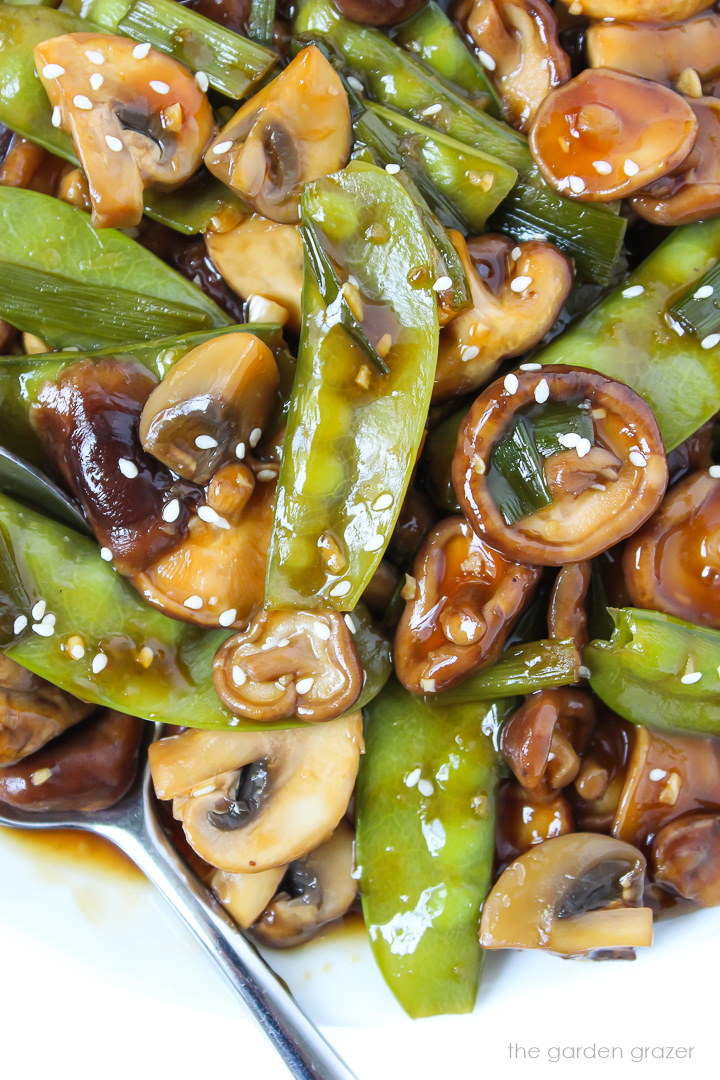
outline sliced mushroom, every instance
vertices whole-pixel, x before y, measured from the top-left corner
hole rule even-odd
[[[210,171],[244,198],[259,214],[278,222],[296,222],[299,217],[299,197],[304,184],[342,168],[350,157],[351,123],[347,96],[339,76],[317,47],[309,46],[299,53],[286,69],[242,106],[221,131],[205,154],[205,162]]]
[[[24,810],[35,811],[94,811],[111,807],[126,793],[136,775],[139,749],[144,726],[143,720],[110,710],[104,710],[67,732],[17,765],[0,769],[0,800]]]
[[[93,711],[94,706],[83,702],[42,679],[0,653],[0,766],[12,765],[33,754],[66,730],[81,721]],[[0,786],[0,798],[4,797]]]
[[[720,814],[695,813],[687,815],[665,826],[658,834],[653,844],[651,855],[654,880],[677,894],[702,906],[720,906]]]
[[[406,688],[414,693],[433,693],[452,686],[473,671],[493,663],[501,651],[514,623],[531,598],[540,578],[540,570],[509,561],[478,537],[462,517],[446,518],[431,531],[417,555],[413,573],[413,595],[407,601],[395,635],[394,656],[397,676]]]
[[[215,128],[211,106],[190,71],[171,57],[127,38],[99,33],[71,33],[35,45],[35,64],[61,127],[73,138],[74,147],[88,180],[94,226],[131,226],[139,223],[143,209],[143,192],[146,187],[175,188],[189,178],[200,166],[204,150]]]
[[[423,540],[437,521],[438,513],[432,501],[418,488],[411,487],[404,500],[388,547],[388,554],[397,566],[408,566],[416,554]]]
[[[580,200],[609,202],[633,194],[659,178],[679,168],[691,152],[698,134],[698,122],[691,105],[675,92],[657,83],[603,68],[585,71],[549,94],[536,113],[529,135],[531,154],[548,182],[556,191]]]
[[[720,481],[704,470],[692,474],[679,482],[669,491],[659,509],[646,525],[627,541],[622,559],[626,584],[634,605],[641,608],[661,611],[693,623],[720,628]]]
[[[550,91],[570,78],[570,60],[559,44],[556,17],[545,0],[469,0],[458,9],[455,16],[474,43],[502,99],[506,120],[525,134],[537,109]]]
[[[615,19],[636,22],[661,22],[687,19],[708,7],[708,0],[560,0],[567,7],[572,7],[572,13],[579,14],[591,19]]]
[[[501,787],[498,797],[498,822],[496,836],[496,851],[500,872],[518,857],[537,844],[554,837],[571,833],[575,831],[571,805],[565,795],[557,792],[552,799],[537,800],[519,784],[509,781]]]
[[[258,297],[271,301],[283,309],[289,327],[296,332],[300,331],[303,269],[303,246],[299,231],[295,225],[277,223],[255,213],[228,231],[219,232],[207,231],[205,238],[210,257],[224,279],[239,296],[248,301]]]
[[[286,872],[285,865],[256,873],[233,874],[223,870],[215,870],[210,877],[210,886],[217,897],[238,925],[245,929],[249,928],[260,917],[275,894]]]
[[[172,366],[162,382],[153,390],[145,403],[140,420],[139,435],[144,449],[185,479],[205,485],[221,466],[245,456],[246,448],[255,445],[275,406],[279,379],[277,366],[271,350],[254,334],[230,334],[213,338],[194,348]]]
[[[65,170],[66,163],[40,146],[21,136],[15,136],[0,166],[0,185],[28,189],[55,196],[60,178]]]
[[[659,225],[682,225],[705,219],[720,212],[720,100],[714,96],[687,100],[697,120],[699,131],[693,150],[681,168],[672,175],[667,175],[633,197],[631,207],[644,219]]]
[[[624,787],[627,766],[635,736],[636,728],[600,706],[600,714],[582,757],[579,770],[570,793],[573,803],[574,815],[579,829],[596,832],[610,832]]]
[[[277,948],[292,947],[313,936],[324,926],[346,914],[356,898],[358,886],[353,876],[354,850],[354,832],[346,822],[341,822],[331,837],[319,847],[288,867],[279,893],[274,897],[253,928],[254,935],[265,945]]]
[[[586,35],[586,48],[590,66],[610,68],[640,77],[672,85],[676,83],[683,72],[689,69],[696,72],[700,80],[708,79],[717,70],[720,51],[720,14],[708,10],[684,22],[663,23],[611,22],[599,22],[587,28]]]
[[[668,466],[671,486],[695,470],[708,470],[714,463],[715,435],[716,421],[714,417],[668,453]]]
[[[484,904],[481,920],[480,943],[486,949],[515,948],[547,949],[565,956],[586,955],[597,950],[629,949],[652,944],[652,910],[642,906],[646,861],[637,849],[613,838],[593,833],[576,833],[549,839],[533,847],[513,862],[501,875]]]
[[[699,810],[720,811],[720,739],[690,735],[670,735],[638,726],[620,800],[612,827],[612,834],[641,848],[650,844],[656,833],[667,824],[687,813]]]
[[[471,286],[472,307],[458,315],[442,329],[433,395],[437,401],[478,389],[492,377],[503,359],[520,355],[542,338],[556,319],[572,287],[573,273],[569,260],[551,244],[543,241],[530,241],[517,245],[505,236],[488,234],[466,241],[458,232],[450,231],[449,235],[460,256]]]
[[[560,568],[553,585],[548,612],[548,636],[559,641],[572,639],[580,652],[589,639],[587,629],[587,615],[585,605],[586,598],[590,584],[592,568],[589,561],[570,563]]]
[[[326,721],[341,715],[353,706],[360,694],[363,683],[363,671],[352,635],[341,614],[326,611],[276,610],[257,614],[246,630],[229,639],[219,650],[214,661],[213,681],[218,695],[230,711],[237,715],[264,722],[286,719],[295,715],[307,721]]]
[[[560,565],[589,559],[633,533],[650,517],[660,503],[667,483],[667,464],[660,434],[652,410],[636,393],[623,384],[599,374],[577,368],[549,366],[539,371],[520,371],[495,382],[477,398],[462,425],[453,462],[453,484],[461,507],[475,532],[508,558],[536,565]],[[494,451],[503,438],[513,431],[518,419],[542,415],[542,405],[546,402],[586,403],[592,422],[595,445],[574,433],[568,449],[545,457],[543,470],[552,502],[509,525],[496,499],[494,485],[498,467]],[[521,469],[531,465],[521,458]]]
[[[552,798],[557,792],[574,781],[580,769],[580,757],[587,744],[595,722],[595,709],[591,698],[585,692],[570,688],[540,691],[529,695],[503,726],[501,738],[501,748],[505,759],[521,785],[538,800]]]
[[[302,857],[329,837],[345,814],[353,789],[363,746],[361,713],[357,712],[325,724],[259,732],[190,731],[155,742],[149,749],[150,767],[157,795],[162,799],[173,799],[190,846],[209,864],[232,873],[256,873],[284,865]]]

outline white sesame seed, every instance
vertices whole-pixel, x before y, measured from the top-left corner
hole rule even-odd
[[[204,605],[204,600],[199,596],[194,594],[184,599],[183,606],[192,610],[200,610]]]
[[[452,280],[448,275],[443,275],[434,282],[432,287],[434,291],[439,292],[448,290],[452,285]]]
[[[260,440],[262,433],[261,429],[259,427],[255,427],[250,433],[248,438],[248,442],[251,448],[255,448]]]
[[[460,357],[463,362],[467,362],[473,360],[478,356],[480,351],[478,346],[464,346],[461,348]]]
[[[609,175],[612,171],[612,165],[608,162],[604,160],[597,160],[592,162],[594,170],[600,175]]]
[[[548,400],[550,392],[547,380],[543,378],[538,383],[534,391],[534,398],[539,404],[543,404]]]
[[[518,390],[519,384],[518,377],[513,373],[508,373],[505,377],[503,383],[505,389],[509,394],[513,394]]]
[[[150,88],[160,95],[165,95],[169,93],[171,87],[167,83],[161,80],[150,80],[149,83]]]
[[[520,365],[520,370],[528,372],[542,370],[542,365],[538,363],[531,362],[527,362]]]
[[[13,626],[13,633],[17,635],[23,632],[26,628],[28,624],[28,618],[24,615],[18,615],[14,621]]]
[[[708,350],[713,348],[720,344],[720,333],[714,333],[702,339],[701,346],[702,348]]]
[[[716,479],[720,479],[720,465],[715,464],[715,465],[710,466],[708,470],[710,477]]]
[[[223,518],[209,505],[202,505],[197,510],[197,515],[199,519],[207,523],[216,525],[221,528],[228,529],[230,524]]]
[[[224,627],[230,626],[235,622],[237,615],[237,611],[234,609],[228,609],[224,611],[219,615],[218,620],[219,624]]]
[[[198,87],[202,92],[207,92],[209,87],[209,80],[207,74],[203,71],[197,71],[195,74],[195,80]]]
[[[576,194],[580,194],[585,191],[586,185],[583,179],[576,175],[570,175],[567,179],[568,187],[569,185],[571,191]]]
[[[46,767],[34,771],[30,776],[30,781],[33,786],[41,786],[47,782],[52,776],[52,769]]]
[[[557,437],[559,444],[568,449],[572,449],[577,448],[581,438],[578,433],[570,431],[566,433],[559,433]]]
[[[421,678],[420,681],[420,686],[421,690],[425,693],[434,693],[436,690],[436,680],[432,678]]]
[[[693,293],[694,298],[699,300],[708,298],[712,295],[714,291],[713,287],[709,285],[699,287],[694,294]]]
[[[629,454],[629,459],[632,464],[638,468],[644,468],[647,464],[647,458],[640,450],[632,450]]]
[[[44,600],[40,600],[31,608],[31,613],[33,620],[38,621],[42,620],[46,611],[46,603]]]
[[[65,70],[60,64],[51,63],[44,66],[42,72],[43,77],[49,79],[59,78],[65,74]]]
[[[38,635],[44,637],[51,637],[54,633],[54,624],[49,624],[44,621],[40,623],[32,624],[31,629]]]
[[[239,665],[233,665],[231,674],[233,683],[237,686],[242,686],[246,683],[247,679],[246,673],[243,670]]]
[[[109,548],[105,547],[101,547],[100,552],[100,556],[104,561],[108,562],[112,561],[112,552]]]
[[[72,659],[79,660],[84,658],[85,654],[85,649],[82,644],[76,643],[71,646],[68,650],[69,654]]]
[[[90,85],[93,90],[99,90],[102,86],[104,82],[104,76],[98,72],[94,72],[90,77]]]
[[[702,672],[688,672],[681,676],[680,682],[686,685],[690,685],[694,684],[698,682],[702,679]]]
[[[368,552],[374,552],[380,550],[383,546],[385,542],[384,537],[379,534],[375,534],[374,536],[370,537],[364,546],[364,550]]]
[[[442,109],[442,103],[436,103],[429,106],[422,111],[421,115],[426,116],[433,116],[438,114]]]
[[[496,70],[496,63],[494,59],[490,54],[483,50],[478,50],[478,58],[480,62],[487,70],[492,71]]]
[[[343,580],[336,583],[330,590],[330,596],[341,597],[345,596],[350,592],[352,587],[351,582],[347,580]]]
[[[260,481],[271,481],[277,478],[278,473],[275,468],[267,468],[265,469],[261,469],[256,472],[256,479]]]
[[[239,442],[235,448],[235,453],[236,457],[240,460],[244,459],[246,452],[246,448],[244,442]]]
[[[200,787],[192,789],[191,794],[191,798],[199,798],[212,793],[217,790],[214,783],[209,783]]]
[[[526,290],[532,283],[532,277],[520,275],[511,280],[510,285],[510,289],[514,292],[519,294]]]
[[[376,511],[382,511],[390,508],[393,504],[393,496],[389,493],[383,493],[376,498],[372,505],[372,509]]]
[[[579,437],[576,448],[576,452],[579,458],[583,458],[590,452],[592,445],[589,439]]]
[[[347,82],[353,90],[358,93],[364,93],[364,86],[362,82],[356,77],[352,75],[347,76]]]
[[[132,52],[133,57],[137,59],[143,59],[147,57],[150,51],[151,47],[150,43],[145,42],[137,44],[133,49]]]
[[[667,774],[666,770],[659,768],[653,768],[648,774],[648,779],[654,782],[658,782],[666,778]]]
[[[105,136],[105,143],[110,150],[114,152],[120,152],[123,148],[123,142],[117,137],[109,134]]]
[[[640,285],[633,285],[623,290],[621,294],[623,298],[630,299],[640,296],[645,292],[644,286]]]
[[[428,797],[433,794],[434,790],[433,784],[429,781],[425,779],[421,779],[418,781],[417,788],[421,795]]]
[[[296,683],[296,692],[301,695],[308,693],[312,688],[314,684],[314,678],[310,677],[307,677],[300,680]]]
[[[218,444],[217,440],[211,436],[202,434],[196,437],[195,440],[195,446],[199,449],[203,450],[216,448]]]
[[[623,170],[626,176],[631,177],[636,176],[640,170],[640,166],[636,162],[631,159],[626,159],[623,165]]]
[[[216,144],[212,149],[213,154],[217,155],[221,155],[227,152],[232,148],[233,144],[233,140],[225,140],[221,142]]]
[[[392,175],[396,175],[400,170],[400,165],[396,163],[390,163],[385,166],[385,170],[388,174]]]
[[[329,640],[331,636],[331,629],[325,623],[318,621],[314,628],[314,635],[321,640]]]
[[[61,126],[62,120],[62,111],[59,106],[54,106],[52,113],[51,122],[53,127],[58,128]]]
[[[122,475],[129,479],[137,478],[139,471],[137,465],[127,458],[120,458],[118,462],[118,466]]]
[[[100,652],[93,657],[91,664],[91,669],[93,674],[99,674],[106,668],[108,661],[107,657],[104,653]]]
[[[94,50],[86,50],[85,55],[88,60],[92,63],[98,65],[104,64],[105,60],[105,56],[101,52]]]
[[[578,673],[579,677],[587,679],[591,678],[591,671],[589,667],[582,665],[578,666]]]
[[[419,767],[412,770],[405,776],[405,785],[409,788],[414,787],[420,779],[421,775],[421,770]]]
[[[178,499],[172,499],[163,507],[162,514],[163,520],[168,523],[172,523],[176,521],[180,514],[180,503]]]
[[[73,98],[73,103],[76,108],[83,111],[89,111],[93,109],[93,104],[87,96],[83,95],[75,95]]]

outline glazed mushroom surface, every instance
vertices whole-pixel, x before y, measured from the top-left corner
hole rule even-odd
[[[712,76],[717,67],[717,55],[720,44],[720,16],[712,10],[705,10],[686,21],[673,23],[599,22],[588,27],[586,33],[586,46],[590,67],[606,67],[640,77],[674,85],[688,69],[697,73],[700,82]]]
[[[52,740],[81,721],[92,711],[92,707],[36,676],[0,653],[0,766],[12,765],[34,754]],[[41,619],[46,615],[43,608]]]

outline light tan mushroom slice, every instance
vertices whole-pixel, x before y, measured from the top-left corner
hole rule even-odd
[[[224,127],[205,154],[205,162],[210,171],[245,199],[259,213],[277,222],[296,222],[299,218],[299,197],[304,184],[340,169],[348,162],[351,143],[351,122],[347,95],[337,73],[317,47],[309,46],[299,53],[283,72],[245,103]]]
[[[467,240],[451,229],[449,235],[460,256],[471,287],[472,307],[456,316],[441,332],[433,398],[440,400],[478,389],[491,379],[503,359],[520,355],[541,339],[555,321],[572,287],[573,273],[569,260],[551,244],[541,241],[529,241],[518,245],[502,235],[489,234]]]
[[[572,14],[579,14],[591,19],[615,19],[633,22],[661,22],[687,19],[708,7],[708,0],[560,0],[567,7],[572,9]]]
[[[36,751],[90,714],[95,707],[78,699],[40,678],[0,653],[0,766],[12,765]]]
[[[245,449],[254,447],[275,406],[279,377],[277,366],[271,350],[255,334],[231,334],[213,338],[194,348],[173,366],[147,399],[141,415],[139,434],[144,449],[184,478],[205,485],[221,465],[245,456]]]
[[[646,79],[672,84],[688,69],[697,72],[700,80],[705,80],[714,74],[719,66],[720,46],[720,14],[713,11],[704,12],[684,22],[657,24],[630,22],[600,22],[588,27],[585,37],[589,66],[610,68]]]
[[[489,70],[489,74],[502,98],[506,119],[525,134],[537,109],[549,92],[570,78],[570,60],[559,44],[555,14],[544,0],[471,0],[458,11],[456,18],[463,24]]]
[[[358,886],[353,876],[354,854],[354,832],[347,822],[341,822],[331,837],[319,847],[288,867],[286,878],[286,888],[272,900],[252,929],[263,944],[279,948],[296,945],[314,935],[324,926],[345,914],[356,898]]]
[[[480,930],[480,944],[487,949],[514,948],[545,949],[567,956],[583,955],[599,950],[628,949],[652,944],[652,910],[642,907],[646,862],[641,853],[630,845],[601,834],[574,833],[553,838],[536,845],[513,862],[498,879],[483,907]]]
[[[272,301],[284,309],[289,327],[299,333],[301,317],[300,311],[303,270],[303,245],[298,229],[294,225],[277,223],[255,213],[232,229],[222,232],[206,232],[205,239],[210,257],[227,284],[246,301],[256,296]]]
[[[213,665],[213,681],[218,695],[229,710],[239,716],[258,721],[269,722],[296,716],[310,722],[326,721],[341,715],[354,706],[363,688],[363,671],[352,635],[341,614],[325,611],[275,610],[258,613],[246,630],[229,639],[216,654]]]
[[[274,896],[287,869],[284,865],[258,873],[250,874],[233,874],[223,870],[215,870],[210,879],[210,886],[217,897],[238,925],[245,929],[249,928],[262,914]]]
[[[150,767],[158,798],[176,799],[185,834],[192,848],[209,864],[232,873],[255,873],[289,864],[325,842],[344,816],[353,790],[363,746],[361,713],[357,712],[325,724],[259,732],[190,731],[154,743],[149,750]]]
[[[88,180],[94,225],[98,227],[125,227],[139,223],[143,208],[143,192],[146,187],[175,188],[189,178],[201,164],[203,152],[215,129],[213,114],[207,96],[199,88],[191,72],[174,59],[153,49],[145,50],[128,38],[99,33],[72,33],[44,41],[35,46],[35,63],[60,127],[70,135]]]

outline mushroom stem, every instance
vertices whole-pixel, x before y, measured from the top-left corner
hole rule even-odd
[[[552,935],[553,950],[561,954],[582,952],[600,949],[626,948],[651,946],[653,938],[653,914],[650,908],[635,908],[619,907],[592,911],[566,919],[558,919],[554,925]]]
[[[290,645],[278,646],[242,659],[241,666],[250,679],[256,682],[272,681],[286,675],[308,675],[313,673],[317,661],[308,640],[304,638]]]

